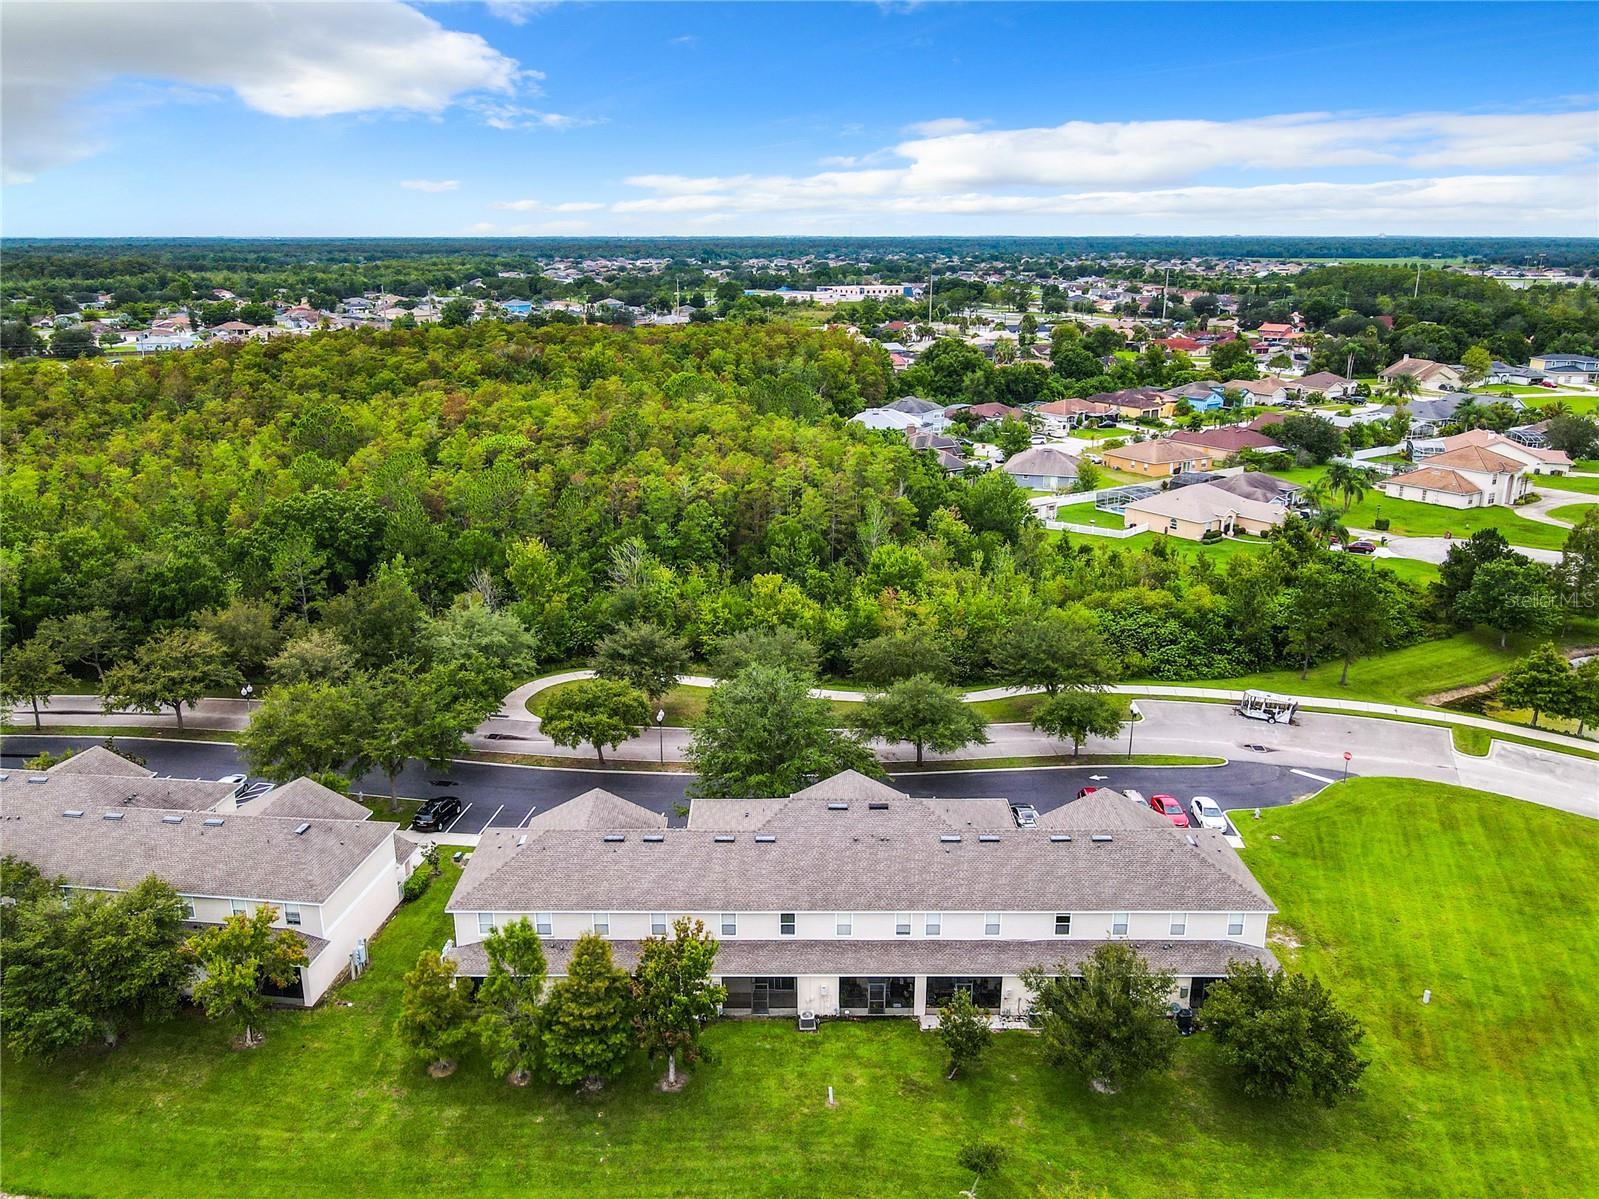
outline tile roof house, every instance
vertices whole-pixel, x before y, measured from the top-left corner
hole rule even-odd
[[[1419,385],[1438,390],[1458,390],[1464,381],[1456,367],[1429,360],[1406,356],[1380,372],[1380,378],[1391,380],[1401,375],[1413,376]]]
[[[1526,467],[1521,461],[1473,444],[1423,458],[1417,468],[1381,479],[1375,487],[1391,498],[1412,500],[1455,508],[1468,508],[1514,504],[1531,490]]]
[[[1265,503],[1291,505],[1303,490],[1298,484],[1291,483],[1263,472],[1247,471],[1240,474],[1215,480],[1213,485],[1236,496]]]
[[[644,937],[666,934],[677,915],[700,919],[720,942],[713,975],[730,991],[724,1010],[737,1013],[924,1016],[960,988],[984,1008],[1019,1015],[1028,999],[1019,975],[1031,965],[1075,964],[1104,939],[1126,939],[1148,957],[1179,971],[1173,1000],[1193,1004],[1232,959],[1274,963],[1264,943],[1271,902],[1221,833],[1175,827],[1117,792],[1100,791],[1046,813],[1036,828],[1019,828],[1003,799],[933,800],[914,798],[883,783],[847,771],[787,798],[694,800],[687,828],[661,828],[620,807],[609,827],[586,814],[571,827],[489,830],[469,861],[447,909],[456,927],[446,953],[466,977],[485,973],[482,937],[509,920],[526,916],[542,935],[552,975],[562,974],[576,938],[592,931],[609,939],[620,964],[632,963]]]
[[[1472,429],[1440,440],[1439,445],[1442,452],[1446,453],[1465,448],[1486,449],[1500,456],[1521,463],[1529,473],[1536,475],[1561,475],[1571,471],[1574,465],[1568,454],[1556,449],[1529,445],[1515,438],[1484,429]],[[1428,455],[1431,464],[1435,464],[1437,455]]]
[[[299,780],[235,809],[232,805],[233,784],[158,778],[108,752],[85,751],[44,773],[0,772],[0,824],[6,853],[29,862],[73,890],[122,891],[154,873],[180,894],[195,928],[215,924],[267,902],[278,910],[276,924],[300,934],[311,958],[291,987],[271,992],[276,998],[313,1005],[347,967],[352,952],[374,934],[398,902],[404,857],[396,851],[396,824],[367,819],[367,810],[308,780]],[[318,815],[316,808],[345,814]]]

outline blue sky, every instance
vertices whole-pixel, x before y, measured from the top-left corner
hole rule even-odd
[[[1326,233],[1599,235],[1599,4],[868,4],[288,3],[8,2],[0,10],[4,60],[5,235],[325,235],[873,233]]]

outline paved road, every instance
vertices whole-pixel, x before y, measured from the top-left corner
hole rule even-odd
[[[945,797],[997,797],[1032,803],[1042,812],[1072,800],[1081,787],[1096,785],[1176,794],[1185,804],[1194,794],[1210,794],[1224,809],[1277,806],[1318,790],[1331,775],[1297,774],[1292,766],[1277,762],[1241,761],[1214,767],[1053,767],[1030,769],[921,772],[890,776],[894,784],[915,795]],[[458,761],[443,773],[413,762],[399,781],[399,794],[414,797],[452,793],[470,805],[449,832],[476,833],[487,827],[515,827],[542,812],[597,786],[667,815],[674,825],[684,822],[676,813],[694,776],[683,773],[577,770]],[[145,758],[150,769],[176,777],[216,777],[245,770],[236,747],[230,743],[190,742],[123,737],[117,741]],[[0,748],[0,762],[10,770],[41,751],[98,744],[96,737],[8,736]],[[379,776],[363,781],[369,793],[386,794],[386,781]]]

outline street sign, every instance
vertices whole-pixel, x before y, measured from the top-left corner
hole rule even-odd
[[[1343,757],[1346,762],[1350,761],[1352,758],[1352,754],[1348,751],[1343,752]]]

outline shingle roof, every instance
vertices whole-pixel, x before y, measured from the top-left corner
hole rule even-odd
[[[1129,444],[1115,449],[1104,450],[1104,457],[1120,457],[1127,460],[1152,464],[1166,464],[1197,459],[1209,459],[1215,457],[1218,451],[1205,447],[1162,439]]]
[[[1047,446],[1036,446],[1023,451],[1004,462],[1001,468],[1009,474],[1065,477],[1076,477],[1079,472],[1079,459],[1059,448]]]
[[[665,828],[667,823],[666,816],[599,788],[595,788],[532,817],[526,826],[533,830],[628,829]]]
[[[364,820],[372,814],[366,807],[308,778],[301,777],[275,788],[263,796],[249,801],[240,810],[254,816]]]
[[[1284,510],[1279,506],[1255,500],[1221,489],[1210,483],[1202,483],[1137,500],[1125,506],[1127,512],[1142,512],[1160,516],[1199,521],[1208,521],[1233,513],[1240,517],[1272,523],[1282,522]]]
[[[206,780],[155,778],[147,773],[129,774],[76,773],[52,770],[41,775],[12,772],[5,785],[7,793],[16,795],[40,798],[57,807],[99,810],[129,808],[176,810],[203,812],[230,798],[235,788],[235,784]],[[133,765],[118,757],[125,767]]]
[[[1291,496],[1303,489],[1299,486],[1263,472],[1249,471],[1238,475],[1215,480],[1212,485],[1233,495],[1261,502],[1268,502],[1287,496]]]
[[[53,775],[72,775],[83,774],[109,776],[154,778],[153,772],[102,746],[96,745],[79,750],[70,757],[48,768],[47,773]]]
[[[1076,830],[1071,840],[1053,840],[1050,831],[1017,828],[1002,803],[990,800],[979,816],[990,825],[992,841],[951,825],[952,803],[915,800],[856,776],[811,797],[761,804],[767,819],[740,824],[737,832],[716,834],[715,825],[652,831],[649,842],[636,830],[597,830],[488,830],[449,902],[450,911],[853,910],[977,910],[1260,909],[1270,902],[1219,833],[1152,825],[1141,828],[1102,827],[1111,817],[1094,804],[1069,804],[1051,820],[1052,831]],[[1091,840],[1094,832],[1111,832],[1111,842]]]
[[[209,816],[203,812],[162,810],[106,804],[68,803],[62,790],[16,782],[14,775],[0,790],[0,836],[7,852],[31,862],[49,877],[64,877],[75,886],[121,890],[155,873],[183,894],[321,903],[376,847],[389,845],[397,825],[375,821],[296,820],[235,814]],[[107,808],[114,808],[121,819],[104,819]],[[65,817],[66,810],[82,810],[81,817]],[[302,835],[294,832],[302,823],[310,825]]]
[[[1074,973],[1085,957],[1104,941],[1085,939],[1032,940],[919,938],[889,940],[808,938],[749,940],[721,939],[713,969],[719,977],[782,976],[812,974],[871,975],[1015,975],[1032,966],[1053,967],[1064,960]],[[1134,940],[1127,942],[1156,969],[1170,969],[1183,976],[1224,976],[1229,961],[1260,961],[1273,969],[1278,964],[1269,950],[1232,940]],[[488,967],[482,942],[452,947],[448,954],[463,976],[483,977]],[[575,941],[547,940],[542,943],[550,973],[564,974]],[[610,942],[616,965],[628,970],[637,963],[641,941],[621,939]]]
[[[836,801],[865,800],[886,800],[907,798],[905,793],[852,769],[847,769],[796,792],[792,798],[800,800],[813,799]]]
[[[1244,449],[1260,449],[1281,448],[1277,442],[1255,430],[1241,427],[1228,427],[1200,431],[1178,430],[1171,433],[1167,439],[1185,444],[1201,446],[1234,455]]]

